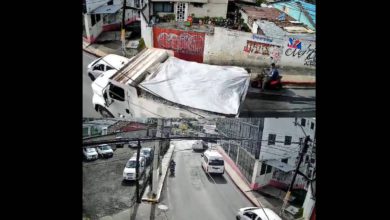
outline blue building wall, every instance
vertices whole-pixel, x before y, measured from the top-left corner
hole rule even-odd
[[[312,25],[309,20],[305,15],[300,9],[297,4],[297,2],[300,2],[302,6],[307,12],[310,16],[314,23],[315,25],[316,21],[316,6],[312,4],[304,2],[305,1],[299,0],[292,0],[290,1],[276,2],[271,5],[281,11],[283,11],[285,6],[288,9],[287,14],[292,17],[296,20],[301,22],[303,23],[312,29],[315,30],[315,26]]]

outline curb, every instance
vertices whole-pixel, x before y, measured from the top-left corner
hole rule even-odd
[[[262,207],[262,203],[261,205],[260,201],[256,200],[256,202],[250,197],[249,196],[246,192],[247,191],[244,191],[240,188],[236,182],[231,176],[229,172],[228,171],[225,173],[228,173],[229,177],[234,183],[246,197],[251,203],[257,207]],[[225,159],[226,158],[225,154],[226,154],[225,152],[221,152],[222,150],[223,149],[216,148],[222,155]],[[230,159],[230,158],[231,157],[227,158]],[[229,166],[231,166],[230,163]],[[260,204],[260,206],[257,205]],[[249,185],[248,187],[250,188]],[[245,183],[245,180],[244,181]]]
[[[307,82],[303,81],[304,82],[300,81],[282,81],[282,84],[285,85],[289,85],[304,86],[315,87],[316,83],[314,80],[314,82],[312,81],[305,81]]]

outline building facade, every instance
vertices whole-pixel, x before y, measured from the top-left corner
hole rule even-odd
[[[83,37],[86,41],[90,43],[94,43],[100,34],[104,31],[108,31],[119,30],[121,26],[123,10],[122,12],[123,0],[102,0],[98,1],[92,0],[83,0],[83,19]],[[139,14],[138,10],[126,9],[125,12],[125,23],[128,24],[140,20]],[[133,7],[139,6],[139,1],[133,1],[127,0],[125,5]]]
[[[309,118],[253,118],[243,119],[219,119],[217,122],[217,127],[219,134],[227,137],[251,139],[244,141],[222,141],[221,146],[229,156],[233,160],[252,189],[259,189],[265,186],[270,185],[280,188],[287,188],[292,178],[296,166],[298,162],[301,145],[305,134],[310,136],[314,141],[315,137],[315,119]],[[315,148],[312,144],[308,151],[299,170],[310,178],[315,170]],[[305,188],[307,183],[303,177],[298,175],[293,188]]]

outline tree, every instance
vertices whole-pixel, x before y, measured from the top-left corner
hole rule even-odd
[[[256,0],[256,4],[257,6],[261,6],[261,4],[266,3],[266,0]]]

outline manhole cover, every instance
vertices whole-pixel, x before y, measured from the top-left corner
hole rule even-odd
[[[160,204],[162,205],[158,205],[158,207],[159,209],[164,211],[168,210],[168,207],[166,205]]]

